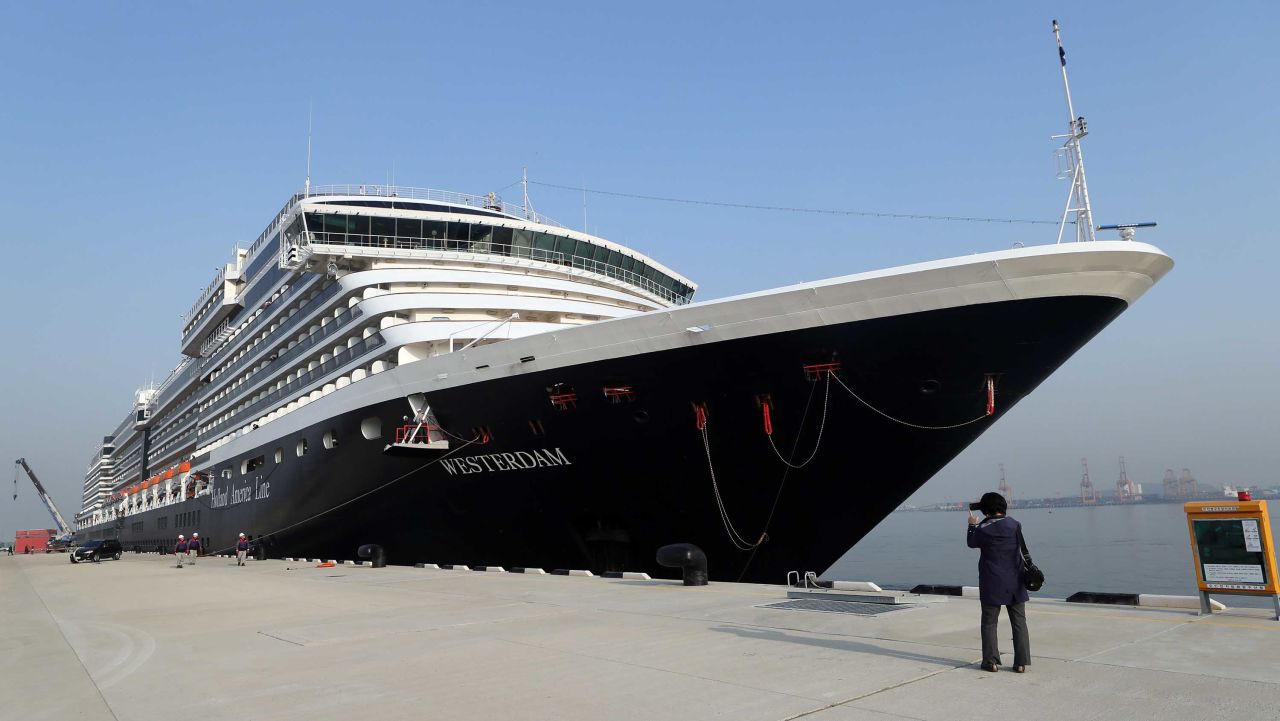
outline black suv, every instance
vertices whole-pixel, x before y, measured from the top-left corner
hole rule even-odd
[[[118,560],[122,557],[122,547],[117,539],[105,539],[103,540],[91,540],[74,550],[70,555],[70,562],[75,563],[82,561],[90,561],[97,562],[102,559],[107,558]]]

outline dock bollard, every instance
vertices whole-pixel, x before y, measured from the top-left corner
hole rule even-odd
[[[358,548],[357,555],[361,558],[370,559],[372,568],[382,568],[386,566],[386,559],[384,550],[380,545],[374,544],[365,544]]]
[[[657,550],[656,561],[662,566],[682,569],[683,585],[688,586],[703,586],[708,585],[708,563],[706,555],[698,546],[688,543],[678,543],[664,546]]]

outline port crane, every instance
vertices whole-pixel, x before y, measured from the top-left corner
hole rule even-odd
[[[1004,463],[999,464],[1000,476],[1000,482],[997,489],[997,492],[1004,496],[1008,505],[1012,507],[1013,501],[1013,495],[1011,487],[1008,485],[1005,472]]]
[[[70,545],[74,533],[57,508],[54,502],[24,458],[20,458],[15,461],[14,490],[13,499],[17,499],[18,466],[24,471],[32,482],[43,503],[55,522],[57,534],[50,544],[52,548],[62,549]]]
[[[1083,471],[1082,479],[1080,484],[1081,492],[1081,500],[1084,505],[1096,505],[1098,500],[1096,490],[1091,481],[1089,475],[1088,467],[1086,458],[1081,459]]]
[[[1139,501],[1141,497],[1135,485],[1127,476],[1127,471],[1124,457],[1122,455],[1119,460],[1120,474],[1116,484],[1116,495],[1119,501],[1123,503]]]

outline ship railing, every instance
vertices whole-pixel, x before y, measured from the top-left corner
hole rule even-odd
[[[197,432],[198,437],[206,438],[229,427],[243,423],[274,404],[279,403],[301,390],[314,390],[322,385],[320,381],[330,374],[347,367],[367,353],[383,346],[385,342],[380,333],[375,333],[358,341],[334,354],[330,360],[322,362],[315,368],[300,374],[291,382],[267,394],[260,399],[233,413],[226,419]]]
[[[225,279],[225,267],[219,267],[212,280],[201,294],[196,302],[183,317],[184,323],[184,334],[204,313],[206,304],[211,300],[215,293],[222,290]]]
[[[486,241],[390,236],[382,236],[320,232],[309,232],[304,235],[306,242],[313,244],[378,248],[394,250],[427,250],[498,256],[543,262],[604,276],[634,286],[675,305],[687,304],[689,299],[640,274],[615,265],[578,256],[567,256],[563,253],[529,246],[497,243]]]
[[[455,205],[460,205],[490,210],[516,217],[521,217],[540,224],[563,228],[567,227],[546,216],[539,214],[524,206],[505,202],[495,194],[481,196],[435,189],[389,185],[346,185],[314,185],[310,191],[310,196],[340,195],[347,196],[370,196],[388,198],[432,201]]]
[[[342,289],[339,283],[332,283],[296,313],[284,319],[271,334],[284,342],[290,332],[304,322],[317,320],[316,311],[327,310],[326,303]],[[256,318],[239,334],[245,338],[252,338],[267,322],[279,320],[280,315],[263,313]],[[220,370],[220,375],[258,360],[261,354],[249,353]],[[202,360],[202,372],[213,361],[212,356]],[[286,312],[289,305],[284,305]]]
[[[152,403],[157,409],[162,408],[171,399],[172,395],[188,385],[198,370],[198,365],[193,357],[185,357],[159,387]]]
[[[305,352],[314,348],[336,333],[350,331],[349,322],[364,315],[357,309],[344,309],[341,313],[335,316],[332,321],[286,350],[279,352],[271,365],[271,370],[283,369]],[[247,384],[243,391],[235,393],[217,404],[206,409],[203,414],[210,416],[219,415],[259,386],[262,381],[273,379],[277,377],[269,374],[264,376],[256,383]],[[232,366],[228,366],[227,371],[231,371],[243,361],[247,361],[248,355]]]

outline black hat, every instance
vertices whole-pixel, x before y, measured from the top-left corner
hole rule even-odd
[[[989,516],[998,513],[1003,513],[1007,512],[1008,505],[1007,500],[1003,495],[997,492],[987,492],[981,497],[980,501],[970,504],[971,510],[980,510],[985,514]]]

